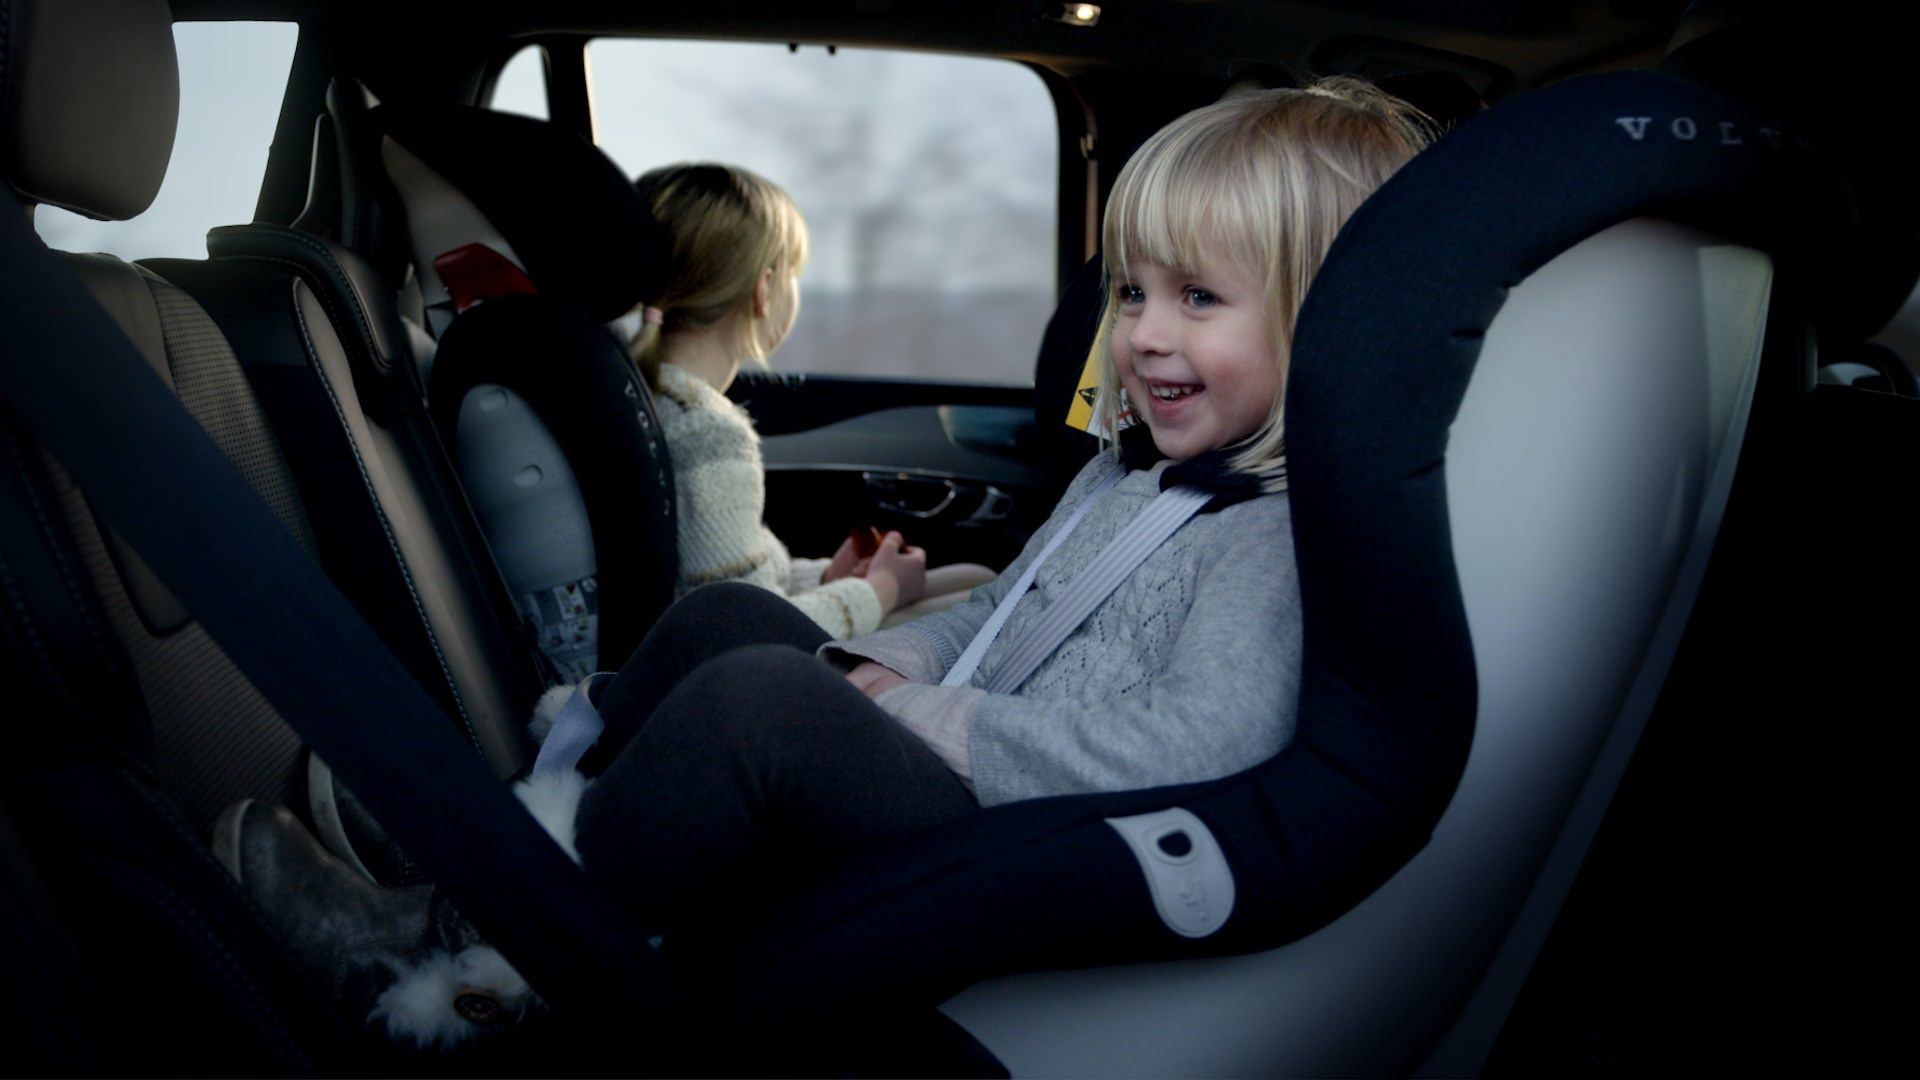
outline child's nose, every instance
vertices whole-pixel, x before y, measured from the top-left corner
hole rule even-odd
[[[1156,305],[1149,301],[1130,327],[1129,344],[1135,354],[1157,355],[1173,352],[1172,323],[1163,305]]]

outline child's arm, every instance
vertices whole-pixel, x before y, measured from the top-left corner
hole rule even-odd
[[[832,560],[827,559],[791,557],[789,564],[789,577],[786,590],[789,594],[797,593],[816,588],[827,582],[826,573]],[[837,575],[834,580],[839,580],[845,575]]]
[[[886,613],[884,603],[872,585],[861,578],[844,578],[797,594],[789,595],[787,599],[829,634],[837,637],[857,634],[877,626]]]

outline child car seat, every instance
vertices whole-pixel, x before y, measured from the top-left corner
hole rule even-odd
[[[597,148],[569,131],[527,118],[462,107],[408,108],[387,104],[367,118],[384,135],[383,158],[405,209],[415,269],[438,343],[427,379],[429,404],[511,591],[538,628],[541,647],[569,681],[619,666],[674,595],[679,553],[672,473],[648,389],[608,324],[658,292],[666,264],[662,233],[624,175]]]
[[[1761,138],[1769,124],[1716,95],[1668,77],[1635,73],[1577,79],[1494,108],[1422,154],[1361,208],[1334,247],[1301,316],[1288,404],[1290,478],[1308,637],[1298,739],[1266,766],[1209,785],[1001,806],[838,880],[746,953],[738,971],[756,1004],[868,1000],[871,986],[944,997],[997,970],[1082,968],[1118,960],[1253,954],[1161,967],[1064,971],[977,984],[943,1006],[1016,1073],[1343,1073],[1413,1069],[1431,1054],[1442,1072],[1477,1068],[1658,693],[1699,585],[1746,432],[1789,424],[1788,413],[1753,407],[1761,368],[1804,366],[1804,313],[1776,294],[1772,256],[1793,267],[1815,222],[1833,207],[1802,148]],[[1203,900],[1216,919],[1191,938],[1170,895]]]

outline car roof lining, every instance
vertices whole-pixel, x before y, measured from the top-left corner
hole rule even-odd
[[[557,34],[657,36],[936,50],[1020,59],[1071,76],[1096,68],[1148,66],[1174,68],[1224,80],[1247,64],[1283,65],[1297,74],[1343,72],[1374,76],[1421,68],[1507,74],[1492,83],[1468,76],[1493,98],[1583,71],[1652,65],[1663,52],[1682,4],[1677,0],[1650,0],[1602,5],[1573,0],[1539,3],[1511,0],[1493,5],[1386,0],[1351,2],[1228,3],[1215,0],[1106,0],[1101,25],[1083,29],[1042,21],[1033,0],[903,3],[887,0],[812,1],[742,0],[713,8],[657,7],[596,0],[557,0],[520,7],[496,6],[479,16],[469,6],[429,1],[397,14],[390,5],[367,3],[328,4],[317,0],[175,0],[178,21],[275,18],[331,26],[340,40],[385,40],[407,52],[428,41],[438,50],[470,41],[476,52],[496,53],[504,41]],[[1272,43],[1257,56],[1244,53],[1249,40]]]

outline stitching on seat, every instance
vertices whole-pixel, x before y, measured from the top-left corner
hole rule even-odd
[[[427,613],[402,551],[380,500],[337,394],[318,359],[318,351],[295,292],[291,295],[292,309],[310,358],[310,367],[328,396],[382,529],[441,672],[446,680],[458,713],[472,743],[477,748],[482,745]]]
[[[261,253],[226,257],[236,260],[263,263],[284,269],[304,281],[306,266],[286,257]],[[321,305],[331,321],[337,325],[343,320],[331,289],[315,289],[309,285],[309,291]],[[342,347],[349,347],[346,341],[341,339]]]
[[[283,268],[300,278],[306,279],[308,266],[287,257],[264,253],[248,253],[241,255],[221,256],[223,260],[264,263]],[[315,296],[329,316],[330,320],[337,324],[345,321],[333,296],[334,290],[309,287],[309,291]],[[371,336],[366,336],[369,360],[377,367],[390,366],[382,365],[371,343]],[[358,316],[363,331],[367,330],[367,323],[363,313],[356,308],[353,314]],[[343,338],[342,347],[351,348]],[[356,306],[359,299],[355,296]],[[352,294],[350,286],[347,291]]]
[[[306,247],[320,257],[326,268],[322,272],[352,300],[353,313],[359,324],[373,361],[384,369],[397,361],[381,358],[374,343],[377,341],[365,303],[350,277],[342,270],[328,247],[316,239],[294,229],[269,225],[255,225],[250,227],[268,235],[279,237]],[[304,270],[305,266],[271,254],[250,252],[237,257],[263,259],[278,262]]]

